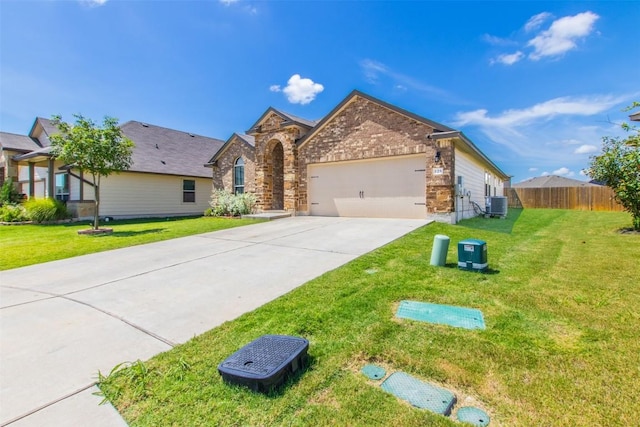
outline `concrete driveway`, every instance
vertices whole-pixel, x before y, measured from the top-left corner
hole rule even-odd
[[[0,426],[76,425],[109,426],[127,425],[111,405],[98,406],[100,398],[93,395],[98,370],[107,374],[116,364],[126,361],[145,360],[191,338],[254,309],[284,294],[327,271],[334,269],[427,223],[421,220],[306,217],[294,217],[254,225],[95,254],[0,272]]]

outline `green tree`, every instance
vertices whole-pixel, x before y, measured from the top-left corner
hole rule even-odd
[[[632,215],[633,229],[640,231],[640,128],[622,122],[621,127],[630,134],[626,138],[614,137],[603,137],[602,154],[592,157],[588,173],[590,177],[605,184],[614,190],[616,198],[628,212]],[[640,103],[634,102],[632,106],[628,107],[625,112],[640,107]]]
[[[59,115],[53,116],[52,122],[59,129],[60,134],[51,135],[52,155],[72,167],[90,175],[94,189],[95,211],[93,228],[97,230],[99,225],[100,189],[101,178],[131,168],[134,143],[125,137],[118,125],[117,118],[105,117],[102,127],[98,127],[92,120],[76,114],[76,121],[74,125],[64,122]]]

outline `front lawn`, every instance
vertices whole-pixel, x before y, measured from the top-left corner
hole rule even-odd
[[[413,407],[382,391],[379,385],[358,372],[367,362],[383,366],[390,372],[403,371],[447,388],[458,395],[458,407],[471,403],[483,408],[492,416],[492,426],[635,426],[640,418],[640,311],[640,235],[621,235],[616,230],[629,224],[628,214],[553,210],[511,211],[510,219],[473,219],[457,226],[431,224],[318,278],[255,311],[220,326],[146,362],[139,362],[101,382],[101,387],[131,426],[190,425],[409,426],[461,426],[450,419]],[[216,366],[231,353],[263,334],[301,335],[310,341],[310,367],[298,378],[268,396],[222,383]],[[481,309],[487,330],[469,330],[393,318],[398,303],[405,299]],[[487,241],[490,273],[482,274],[457,270],[457,242],[470,237]],[[446,234],[451,238],[446,267],[433,267],[428,264],[434,234]]]
[[[80,230],[85,230],[91,227],[87,222],[83,222],[52,225],[12,225],[0,226],[0,270],[4,270],[81,255],[197,234],[259,222],[261,220],[219,218],[211,217],[174,218],[123,220],[114,221],[100,225],[114,229],[113,233],[109,235],[81,236],[76,233]]]

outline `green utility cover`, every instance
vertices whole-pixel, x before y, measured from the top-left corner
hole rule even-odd
[[[438,414],[449,416],[456,401],[455,395],[449,391],[428,383],[426,383],[404,372],[396,372],[391,375],[381,384],[381,388],[385,391],[394,395],[408,402],[412,405],[423,409],[427,409]]]
[[[490,419],[489,415],[481,409],[474,407],[463,407],[458,410],[457,415],[457,419],[462,422],[469,423],[475,426],[479,426],[481,427],[489,425]]]
[[[470,329],[485,329],[485,325],[482,313],[480,310],[468,308],[435,304],[412,301],[404,301],[401,302],[396,313],[396,317],[409,319]]]
[[[486,270],[488,266],[487,257],[487,245],[484,241],[476,239],[466,239],[458,243],[458,266],[460,269],[476,271],[482,271]]]
[[[362,368],[361,372],[369,378],[369,379],[374,380],[381,380],[386,375],[386,371],[382,368],[374,365],[368,364]]]

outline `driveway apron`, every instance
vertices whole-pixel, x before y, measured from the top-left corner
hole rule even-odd
[[[308,217],[293,217],[253,225],[83,256],[0,272],[0,426],[81,425],[104,426],[127,425],[111,405],[98,405],[101,399],[95,395],[97,372],[108,373],[117,363],[146,359],[273,300],[312,279],[428,223],[424,220]]]

